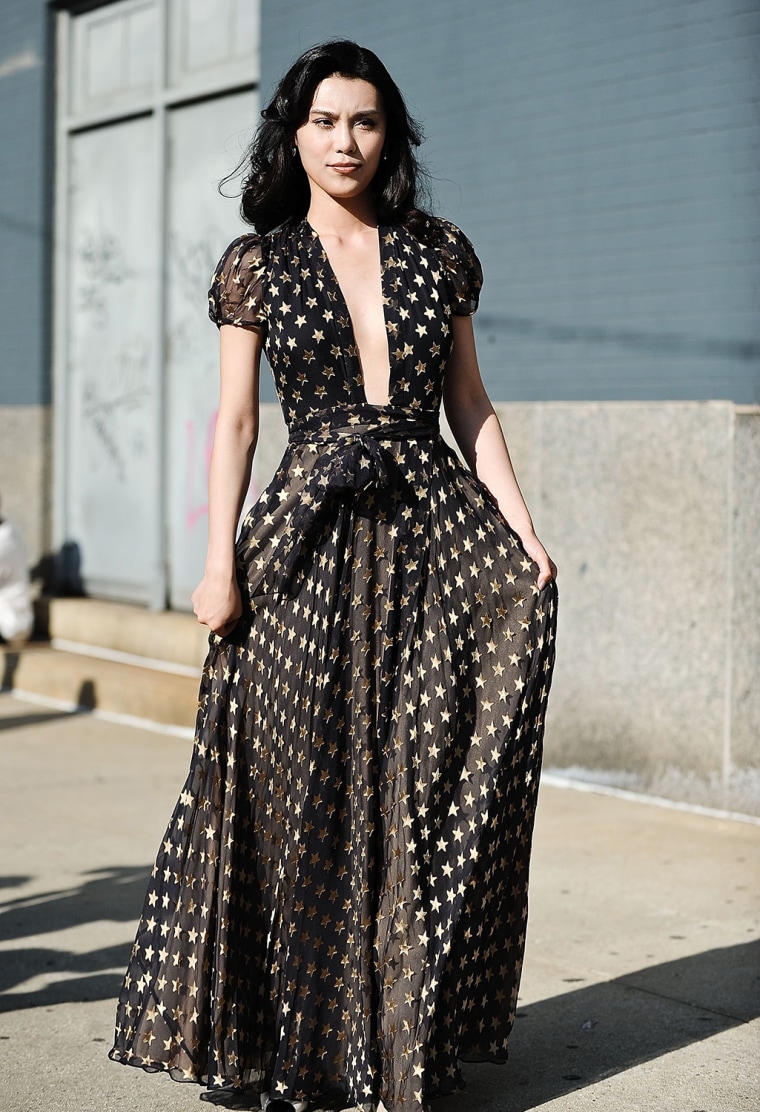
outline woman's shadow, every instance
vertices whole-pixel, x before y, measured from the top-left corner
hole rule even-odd
[[[476,1112],[508,1106],[511,1112],[526,1112],[570,1092],[760,1017],[760,939],[747,943],[709,951],[640,970],[606,982],[572,990],[520,1008],[510,1043],[509,1065],[462,1065],[467,1084],[467,1105]],[[462,1103],[461,1093],[435,1103],[436,1112],[458,1112]]]
[[[468,1107],[477,1112],[508,1106],[511,1112],[527,1112],[565,1094],[760,1017],[760,940],[747,943],[708,951],[630,973],[607,982],[577,988],[520,1008],[510,1046],[510,1061],[506,1066],[464,1064]],[[147,867],[116,867],[85,876],[78,886],[27,898],[5,899],[0,913],[0,941],[14,945],[0,953],[0,1013],[22,1008],[116,998],[129,954],[130,942],[80,953],[24,944],[24,939],[107,919],[131,924],[136,923],[149,871]],[[435,1112],[459,1112],[463,1097],[461,1093],[435,1101]],[[0,877],[0,888],[20,887],[27,877]]]
[[[27,897],[7,898],[5,892],[0,911],[0,943],[7,943],[0,952],[0,1013],[40,1006],[113,998],[118,995],[131,948],[131,941],[82,952],[73,952],[55,947],[55,932],[86,927],[90,923],[108,920],[128,924],[124,934],[131,934],[136,923],[150,872],[150,868],[125,866],[106,869],[84,876],[81,883],[73,887]],[[0,889],[19,887],[29,878],[22,876],[0,877]],[[37,939],[46,935],[52,935],[50,945],[40,945]],[[36,939],[34,944],[25,944],[25,939]]]

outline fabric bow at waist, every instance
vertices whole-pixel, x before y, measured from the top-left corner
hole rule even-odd
[[[439,436],[439,418],[437,410],[422,410],[416,411],[389,406],[378,407],[367,404],[355,404],[317,413],[309,417],[294,420],[289,426],[289,443],[330,443],[359,438],[372,438],[378,441],[387,440],[401,440],[409,438],[433,438]]]
[[[295,508],[292,512],[279,542],[269,556],[260,581],[256,584],[249,581],[248,588],[251,595],[274,590],[293,596],[300,588],[304,574],[297,574],[300,564],[334,513],[339,502],[371,487],[378,490],[393,488],[403,481],[394,454],[382,441],[405,441],[411,439],[433,439],[439,437],[438,412],[411,413],[407,410],[394,410],[390,407],[357,406],[332,413],[324,413],[293,423],[290,428],[289,445],[305,444],[317,452]]]

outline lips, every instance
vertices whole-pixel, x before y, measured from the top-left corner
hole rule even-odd
[[[341,173],[349,173],[357,170],[360,168],[360,164],[356,163],[337,163],[335,164],[329,164],[331,169]]]

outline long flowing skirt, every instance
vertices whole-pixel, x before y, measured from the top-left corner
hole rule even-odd
[[[251,1084],[285,1098],[406,1110],[461,1085],[458,1058],[505,1059],[514,1015],[525,939],[529,856],[542,750],[544,717],[554,657],[556,587],[536,588],[536,570],[482,484],[463,467],[429,421],[404,417],[373,422],[360,412],[353,421],[311,422],[292,438],[275,478],[247,517],[238,542],[238,573],[245,597],[245,616],[229,638],[212,637],[200,689],[196,736],[190,770],[158,855],[118,1007],[113,1059],[217,1087]]]

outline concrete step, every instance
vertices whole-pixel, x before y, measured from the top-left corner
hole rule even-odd
[[[37,607],[38,627],[49,635],[49,642],[33,642],[19,650],[0,646],[2,687],[70,704],[148,720],[165,725],[187,728],[194,727],[201,668],[208,650],[208,629],[199,625],[192,615],[168,611],[156,612],[133,605],[83,598],[42,599]]]
[[[45,600],[47,631],[53,645],[69,651],[79,646],[87,646],[129,656],[146,658],[159,668],[161,662],[183,669],[200,670],[208,650],[208,629],[200,625],[192,615],[170,611],[153,611],[134,605],[84,598],[56,598]]]
[[[0,646],[0,672],[3,688],[37,695],[70,704],[148,720],[166,725],[190,728],[194,727],[200,674],[193,668],[186,674],[109,659],[102,659],[95,655],[64,651],[47,643],[33,642],[18,650],[5,645]]]

